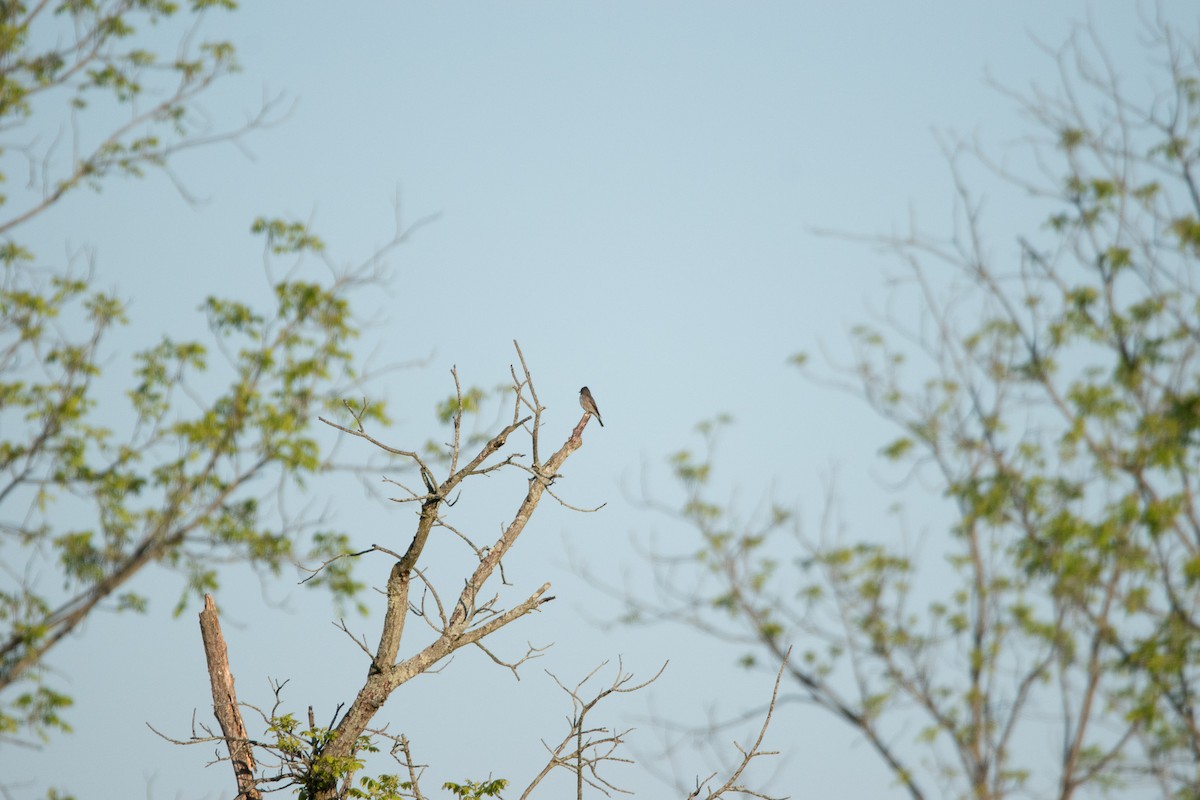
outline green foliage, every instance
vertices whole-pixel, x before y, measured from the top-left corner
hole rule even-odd
[[[233,558],[273,574],[301,558],[328,559],[346,549],[348,538],[338,532],[317,533],[306,550],[295,528],[280,527],[255,480],[270,474],[283,492],[326,469],[313,429],[316,414],[339,404],[341,388],[355,381],[348,346],[357,335],[347,295],[358,279],[348,274],[327,285],[290,279],[275,285],[275,307],[265,312],[236,301],[210,297],[203,306],[223,363],[211,365],[210,344],[166,338],[136,353],[126,396],[128,424],[118,427],[93,421],[118,419],[112,407],[101,408],[99,380],[107,333],[129,320],[121,302],[72,275],[31,271],[14,259],[3,268],[0,298],[0,503],[18,521],[3,555],[9,564],[27,563],[24,573],[54,567],[66,596],[31,583],[0,591],[0,690],[24,682],[35,688],[10,698],[0,712],[0,727],[11,732],[23,728],[39,736],[65,727],[60,715],[66,699],[42,685],[42,656],[94,606],[120,590],[118,609],[145,611],[146,600],[125,587],[146,564],[159,563],[178,571],[183,579],[176,610],[220,585],[216,564]],[[342,559],[313,580],[343,602],[353,600],[362,588]],[[183,390],[204,403],[193,410],[179,402]],[[64,526],[62,518],[79,519],[83,511],[86,525]],[[372,416],[382,418],[382,406],[374,405]]]
[[[274,285],[273,306],[265,310],[237,300],[209,297],[202,305],[215,344],[164,338],[134,354],[123,417],[97,386],[106,360],[103,346],[111,329],[128,321],[122,304],[71,274],[46,274],[25,267],[33,255],[15,246],[7,248],[0,294],[0,504],[20,525],[10,525],[4,558],[28,574],[51,573],[61,579],[61,588],[29,582],[0,590],[0,674],[0,734],[9,739],[71,730],[62,714],[72,699],[47,685],[46,654],[102,601],[113,599],[117,610],[145,612],[148,599],[126,588],[146,565],[157,563],[182,574],[177,614],[190,599],[219,587],[218,563],[241,562],[271,574],[298,560],[330,562],[310,583],[366,611],[348,559],[330,560],[350,549],[348,536],[336,530],[303,535],[304,522],[281,527],[272,500],[328,468],[312,430],[318,412],[341,406],[343,390],[356,383],[349,347],[358,332],[351,314],[349,292],[369,279],[350,271],[325,284],[292,279]],[[321,729],[300,730],[292,717],[273,721],[274,749],[292,765],[301,796],[316,798],[362,768],[359,757],[331,757],[322,752],[333,732]],[[352,797],[396,798],[409,786],[384,774],[348,790]],[[346,403],[359,419],[387,420],[382,405]],[[314,248],[315,237],[285,225],[297,241],[286,252]],[[374,746],[364,738],[353,752],[373,752]],[[65,526],[66,519],[87,519],[83,526]],[[261,488],[265,476],[278,495]],[[99,417],[126,423],[96,424]]]
[[[442,787],[463,800],[480,800],[486,797],[500,797],[500,792],[507,787],[508,781],[504,779],[490,779],[482,782],[467,781],[463,784],[452,782],[446,782]]]
[[[397,775],[385,774],[377,777],[364,776],[360,778],[358,787],[352,787],[348,793],[349,797],[367,800],[400,800],[414,796],[411,794],[412,782],[402,781]]]
[[[461,412],[465,415],[479,413],[483,401],[487,396],[487,392],[477,387],[471,387],[460,395],[454,395],[438,403],[436,409],[437,418],[444,424],[449,422]]]
[[[400,800],[417,796],[413,784],[392,773],[359,777],[356,783],[350,783],[354,776],[365,764],[359,755],[332,757],[325,750],[334,739],[336,729],[320,726],[304,726],[294,714],[282,714],[271,717],[267,730],[267,739],[260,746],[274,755],[283,765],[271,783],[295,787],[296,796],[302,800],[325,796],[331,792],[358,800]],[[508,784],[507,779],[489,779],[484,781],[446,782],[442,787],[454,796],[466,800],[480,800],[487,797],[499,797]],[[355,752],[364,754],[378,752],[378,748],[370,736],[359,737]]]
[[[36,109],[38,124],[65,124],[70,115],[78,122],[81,112],[122,108],[129,121],[91,138],[95,145],[80,152],[68,166],[49,172],[36,193],[7,188],[8,177],[0,174],[0,205],[11,205],[8,219],[0,219],[0,233],[53,206],[65,194],[85,184],[98,190],[108,175],[141,176],[148,167],[162,167],[173,152],[212,131],[204,131],[188,112],[194,99],[216,80],[239,69],[233,47],[227,42],[202,42],[162,54],[131,44],[148,25],[160,28],[174,20],[187,27],[186,17],[213,8],[235,9],[234,2],[194,1],[186,12],[174,3],[157,0],[93,0],[86,2],[69,1],[56,4],[3,3],[0,11],[0,126],[10,131],[32,123]],[[32,163],[42,163],[43,154],[31,149],[27,154]]]
[[[283,765],[279,777],[271,780],[296,787],[296,796],[303,800],[326,796],[341,784],[345,789],[345,796],[367,800],[397,800],[404,797],[411,797],[411,784],[400,780],[398,776],[387,774],[374,777],[361,777],[356,787],[348,782],[364,765],[362,758],[357,755],[339,757],[329,755],[325,748],[335,739],[335,729],[321,726],[304,727],[293,714],[282,714],[271,717],[267,731],[269,741],[261,746],[275,755]],[[369,737],[360,737],[355,753],[373,753],[379,751]]]
[[[320,252],[324,250],[324,243],[317,237],[309,232],[305,224],[298,222],[288,222],[279,218],[271,219],[260,217],[255,220],[251,229],[254,234],[265,234],[268,249],[275,255],[280,255],[307,251]]]

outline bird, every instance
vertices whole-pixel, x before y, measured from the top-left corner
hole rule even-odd
[[[588,387],[585,386],[580,389],[579,401],[582,408],[587,412],[595,416],[602,427],[605,425],[602,420],[595,401]]]

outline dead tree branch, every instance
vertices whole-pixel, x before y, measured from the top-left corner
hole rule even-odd
[[[205,594],[204,607],[199,616],[202,637],[211,684],[214,712],[224,736],[238,789],[238,800],[259,800],[262,796],[256,785],[254,774],[256,767],[252,749],[236,697],[233,676],[229,667],[227,649],[221,630],[216,606],[211,594]]]

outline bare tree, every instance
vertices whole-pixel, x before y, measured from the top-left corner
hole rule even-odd
[[[204,726],[180,743],[223,742],[238,785],[239,797],[253,798],[268,790],[294,786],[303,798],[390,797],[425,798],[420,782],[425,770],[414,761],[408,736],[388,733],[373,721],[395,689],[437,667],[446,657],[467,646],[477,647],[495,663],[515,673],[524,662],[541,654],[533,647],[511,661],[487,648],[486,638],[551,602],[548,582],[531,590],[519,601],[506,606],[489,586],[502,579],[503,563],[547,494],[567,505],[551,491],[566,460],[584,445],[582,435],[591,416],[585,412],[568,437],[547,458],[542,457],[543,408],[520,347],[515,344],[521,369],[512,368],[511,419],[480,445],[468,448],[463,442],[462,425],[467,399],[454,369],[453,435],[444,452],[429,457],[385,444],[368,431],[360,409],[350,408],[353,424],[325,423],[390,454],[410,460],[421,482],[419,487],[391,481],[405,493],[394,501],[418,506],[416,524],[407,548],[402,554],[378,545],[342,557],[384,556],[393,560],[385,591],[386,605],[381,631],[375,646],[353,639],[371,661],[355,699],[326,726],[317,725],[310,707],[307,730],[293,716],[280,712],[282,686],[277,687],[276,707],[268,711],[256,710],[268,732],[262,740],[250,737],[232,686],[232,675],[210,600],[201,618],[220,734]],[[577,800],[593,791],[608,796],[624,792],[605,771],[608,766],[632,763],[621,751],[630,730],[596,723],[597,706],[610,699],[642,690],[663,673],[638,683],[620,662],[611,682],[592,694],[586,689],[605,665],[570,686],[551,676],[571,700],[566,732],[554,745],[542,742],[549,759],[529,781],[519,797],[531,798],[557,769],[574,774]],[[446,515],[471,480],[503,470],[520,470],[528,476],[526,492],[510,512],[498,538],[482,546],[453,526]],[[422,570],[422,557],[430,536],[439,530],[458,536],[469,549],[474,564],[451,596]],[[756,741],[740,750],[741,763],[725,781],[714,783],[716,773],[697,785],[694,799],[704,786],[714,786],[703,795],[707,800],[736,795],[766,797],[747,788],[741,777],[750,761],[769,754],[761,745],[771,716],[768,712]],[[387,741],[400,773],[360,778],[364,754]],[[510,781],[490,778],[483,781],[444,785],[461,797],[498,796]],[[422,619],[431,632],[404,656],[401,644],[417,639],[406,623]],[[531,457],[513,450],[511,440],[517,433],[526,438]],[[413,582],[421,587],[421,600],[412,599]]]

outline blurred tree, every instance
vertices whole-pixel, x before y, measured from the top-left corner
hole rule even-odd
[[[895,536],[805,536],[782,508],[750,521],[711,499],[712,458],[682,451],[673,462],[687,498],[679,513],[701,536],[689,570],[660,552],[661,599],[631,603],[635,619],[669,617],[743,644],[746,662],[782,666],[803,696],[855,728],[910,797],[1073,797],[1119,790],[1166,798],[1200,798],[1200,185],[1200,43],[1152,22],[1148,32],[1163,69],[1159,91],[1148,95],[1127,86],[1091,31],[1083,30],[1056,53],[1062,81],[1057,91],[1010,95],[1035,125],[1032,179],[1014,174],[972,147],[950,150],[959,209],[949,240],[922,233],[869,240],[900,256],[909,279],[883,329],[859,328],[855,363],[837,378],[901,431],[882,451],[950,500],[954,521],[944,535],[915,547]],[[979,205],[963,175],[967,155],[1052,209],[1044,228],[990,247]],[[707,423],[702,430],[710,442],[720,426]]]
[[[218,585],[218,566],[241,562],[271,573],[302,556],[321,559],[345,549],[342,533],[314,530],[311,520],[288,520],[276,503],[291,488],[330,466],[312,434],[313,418],[358,383],[347,348],[358,333],[348,299],[355,288],[381,279],[376,259],[346,271],[315,258],[325,277],[301,280],[305,268],[290,263],[323,252],[322,242],[299,224],[263,218],[252,227],[266,238],[266,259],[289,259],[289,278],[272,282],[274,306],[264,311],[238,301],[210,297],[202,304],[214,341],[147,340],[121,393],[98,389],[109,333],[128,319],[118,297],[95,289],[88,269],[45,267],[17,237],[24,222],[55,211],[59,199],[83,186],[99,189],[104,178],[169,168],[169,157],[184,148],[233,139],[270,120],[271,104],[241,129],[212,130],[194,104],[205,90],[236,67],[228,42],[196,42],[199,19],[211,7],[234,8],[230,0],[193,0],[186,10],[163,0],[0,4],[0,211],[0,500],[0,742],[37,740],[69,726],[63,711],[72,701],[50,681],[47,657],[98,608],[144,611],[148,601],[133,581],[147,565],[159,564],[182,574],[179,606]],[[155,39],[143,29],[173,19],[187,24],[182,44],[165,58],[139,45]],[[360,589],[341,562],[315,580],[345,601]],[[32,187],[10,187],[14,161],[28,166]],[[75,143],[73,152],[61,159],[55,145],[62,137]],[[44,135],[57,124],[71,127],[70,137]],[[379,420],[381,405],[359,411]]]

